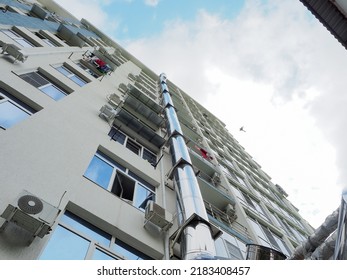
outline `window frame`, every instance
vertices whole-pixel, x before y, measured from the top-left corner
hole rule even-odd
[[[83,176],[89,180],[96,184],[100,187],[111,193],[124,201],[128,202],[129,204],[143,212],[144,212],[145,208],[145,204],[142,208],[142,203],[138,206],[134,205],[138,200],[139,194],[142,188],[149,192],[152,196],[150,200],[155,201],[156,197],[156,188],[135,174],[129,169],[124,167],[101,152],[97,151],[94,155],[85,172]],[[107,186],[103,186],[99,184],[88,175],[91,164],[95,157],[102,161],[113,168],[110,176],[109,177]],[[117,194],[118,187],[117,183],[120,176],[124,177],[127,181],[134,181],[133,194],[131,199],[123,197],[122,192],[121,194]],[[146,198],[150,196],[148,195]]]
[[[0,123],[0,128],[4,130],[8,129],[20,122],[26,119],[37,112],[37,111],[32,108],[21,101],[15,97],[7,91],[0,87],[0,107],[2,103],[3,104],[7,102],[13,106],[14,107],[20,110],[26,114],[28,115],[23,119],[23,118],[19,120],[14,123],[11,123],[11,125],[7,127],[5,127],[1,124]]]
[[[127,245],[122,247],[126,251],[127,247],[132,249],[131,254],[138,253],[140,260],[144,257],[148,259],[153,259],[139,250],[131,246],[117,237],[112,235],[83,218],[68,210],[66,210],[61,216],[58,224],[52,233],[50,238],[40,254],[39,259],[41,259],[48,251],[45,250],[49,249],[50,242],[58,241],[53,239],[55,233],[58,228],[61,228],[67,231],[75,237],[82,239],[88,242],[88,244],[83,252],[82,252],[84,256],[83,260],[97,260],[97,258],[94,258],[97,251],[99,251],[104,254],[107,255],[114,260],[120,260],[127,259],[125,255],[120,254],[116,247],[117,241],[118,239],[121,243],[121,245]],[[97,235],[104,239],[108,244],[98,241]],[[95,232],[90,235],[90,231]]]
[[[63,75],[68,78],[76,84],[81,87],[82,87],[89,83],[90,82],[85,79],[84,79],[69,67],[63,64],[58,64],[60,65],[53,66],[53,68]],[[75,77],[78,81],[78,82],[74,79]],[[62,70],[59,70],[60,69]]]
[[[111,140],[115,141],[122,145],[129,150],[140,157],[148,162],[153,166],[155,166],[157,162],[158,158],[156,154],[134,139],[129,136],[125,133],[119,129],[112,127],[108,134],[111,138]],[[140,149],[138,153],[135,153],[133,150],[129,149],[128,144],[129,140],[130,141],[132,146],[133,145],[139,146]],[[122,138],[122,142],[118,141],[119,138]],[[117,136],[117,138],[114,137]],[[145,154],[146,152],[147,156]]]
[[[49,38],[48,38],[39,32],[34,32],[34,34],[48,45],[51,47],[60,47],[59,45]]]
[[[56,101],[58,101],[65,97],[69,95],[70,93],[64,89],[55,82],[53,81],[43,73],[39,70],[35,70],[35,71],[28,72],[17,75],[23,80],[29,84],[33,86],[42,92],[49,97]],[[39,76],[39,77],[47,82],[48,83],[37,86],[29,81],[30,80],[24,79],[26,78],[25,76],[31,75],[29,74],[35,75],[35,74]],[[54,88],[56,93],[60,94],[58,98],[54,97],[51,94],[44,90],[49,88]],[[38,80],[36,80],[31,77],[30,78],[36,82]],[[39,82],[36,83],[40,84]]]
[[[12,29],[1,28],[0,31],[4,34],[6,35],[18,44],[25,48],[32,48],[37,47],[37,46],[14,30]],[[19,42],[25,42],[24,46],[22,43],[21,43]],[[12,34],[14,35],[11,35]]]

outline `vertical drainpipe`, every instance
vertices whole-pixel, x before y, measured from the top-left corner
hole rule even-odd
[[[175,182],[178,212],[178,222],[180,227],[182,227],[182,234],[180,238],[181,254],[182,259],[186,260],[207,259],[214,259],[216,255],[215,247],[210,225],[208,221],[208,217],[197,180],[181,128],[166,82],[166,75],[163,73],[159,76],[165,112],[168,123],[167,127],[169,138],[170,150],[172,157],[172,162],[173,166],[172,173],[172,177]]]

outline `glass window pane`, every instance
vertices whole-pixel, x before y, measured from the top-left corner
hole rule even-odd
[[[20,38],[19,34],[18,34],[15,32],[11,30],[1,30],[3,33],[12,38]]]
[[[0,103],[0,126],[6,129],[19,122],[27,118],[30,114],[27,113],[21,109],[10,102],[6,101],[7,102]]]
[[[114,167],[107,163],[103,160],[96,156],[94,156],[85,173],[84,176],[88,178],[97,184],[105,189],[107,189],[113,172]]]
[[[21,78],[32,85],[38,88],[45,85],[48,85],[50,82],[44,77],[37,72],[29,72],[31,73],[27,73],[20,75]]]
[[[79,233],[88,238],[98,242],[98,243],[103,245],[107,247],[110,245],[111,235],[107,233],[86,221],[70,212],[66,211],[64,215],[61,220],[64,224],[69,226],[75,230]]]
[[[22,46],[25,47],[31,47],[29,48],[35,47],[34,45],[27,40],[25,39],[19,38],[21,39],[16,39],[16,42]]]
[[[66,96],[66,95],[63,91],[59,89],[55,86],[51,84],[48,85],[41,88],[39,89],[43,92],[55,100],[59,100]]]
[[[67,68],[63,66],[58,66],[60,67],[56,67],[56,71],[57,70],[61,73],[66,76],[68,76],[72,74],[72,72],[67,69]]]
[[[131,151],[138,155],[140,150],[140,146],[136,144],[136,143],[129,139],[128,138],[126,145],[127,148]]]
[[[58,45],[49,39],[47,38],[46,38],[42,40],[48,44],[48,45],[53,47],[57,47]]]
[[[84,86],[87,82],[83,80],[83,79],[79,77],[75,74],[72,74],[74,75],[70,77],[70,79],[80,86],[82,86],[80,87]]]
[[[219,238],[215,240],[216,255],[219,257],[220,257],[228,259],[229,257],[228,255],[224,244],[222,238]]]
[[[92,259],[95,260],[116,260],[117,258],[110,256],[112,255],[107,254],[104,252],[98,249],[96,249],[93,254]]]
[[[115,245],[115,249],[116,253],[120,255],[125,257],[125,259],[130,260],[146,260],[153,259],[148,256],[142,253],[134,248],[123,242],[117,239],[116,238]]]
[[[146,160],[153,165],[156,163],[156,155],[152,153],[146,149],[144,147],[143,152],[143,157],[142,155],[143,159],[145,159]]]
[[[224,242],[226,242],[226,246],[230,255],[230,259],[243,259],[243,257],[239,248],[236,246],[227,241]]]
[[[149,200],[150,201],[154,201],[155,195],[155,194],[140,184],[138,183],[137,185],[135,197],[134,206],[136,207],[144,210]]]
[[[43,253],[40,258],[42,260],[81,260],[85,259],[85,258],[90,242],[61,226],[58,226],[54,232],[45,249]]]
[[[113,140],[117,141],[118,142],[123,145],[125,141],[126,135],[121,132],[117,129],[113,128],[111,128],[110,132],[108,134],[112,139]]]

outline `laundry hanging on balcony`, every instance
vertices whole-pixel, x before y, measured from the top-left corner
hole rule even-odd
[[[205,159],[209,160],[213,160],[213,157],[208,153],[210,152],[208,152],[204,149],[198,146],[195,146],[197,150],[198,149],[200,152],[201,156]]]

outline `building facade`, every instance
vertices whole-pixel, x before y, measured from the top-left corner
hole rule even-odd
[[[234,259],[246,259],[250,247],[267,248],[273,258],[289,256],[314,230],[303,218],[289,200],[283,188],[273,182],[242,146],[226,129],[225,124],[161,73],[155,73],[85,19],[79,20],[52,1],[0,0],[0,44],[2,51],[0,55],[0,144],[1,148],[0,177],[2,194],[0,198],[0,259],[201,259],[205,258]]]

